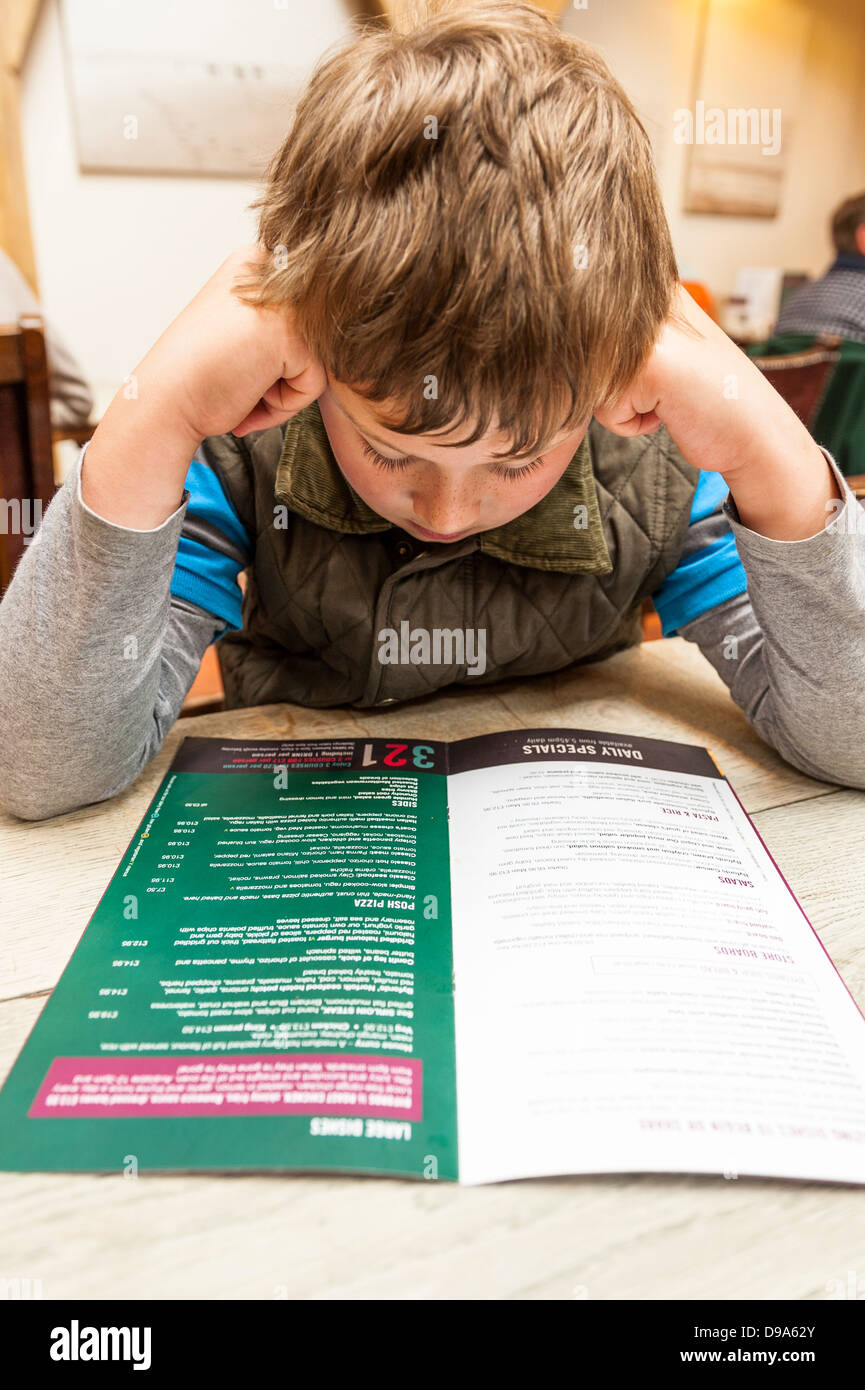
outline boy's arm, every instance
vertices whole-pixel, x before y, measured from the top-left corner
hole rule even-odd
[[[183,576],[176,567],[177,548],[188,504],[187,498],[157,529],[131,530],[101,519],[80,500],[79,481],[86,445],[65,483],[46,510],[42,526],[18,566],[0,609],[0,806],[25,819],[41,819],[110,797],[125,788],[157,752],[177,716],[207,646],[226,625],[223,619],[169,592]]]
[[[601,424],[625,437],[653,432],[663,424],[684,458],[704,473],[720,475],[730,494],[728,516],[747,579],[759,639],[740,603],[739,676],[717,650],[727,634],[704,622],[700,630],[701,645],[748,711],[750,720],[795,765],[823,779],[865,787],[865,762],[861,744],[841,732],[862,725],[865,708],[865,563],[860,509],[842,476],[793,411],[756,367],[679,286],[671,313],[648,360],[622,394],[595,412]],[[710,621],[723,623],[729,612]]]
[[[297,332],[289,311],[251,307],[235,295],[236,279],[266,252],[252,245],[231,254],[151,348],[111,402],[71,477],[54,499],[0,606],[0,804],[26,818],[42,818],[113,794],[129,783],[157,750],[176,715],[208,642],[239,614],[239,600],[218,564],[200,584],[192,558],[183,589],[184,553],[177,554],[186,505],[185,478],[203,440],[232,432],[238,436],[283,423],[316,398],[326,386],[326,375]],[[195,596],[212,594],[205,613]]]
[[[841,496],[826,529],[807,539],[789,542],[768,538],[744,526],[719,474],[701,474],[685,548],[678,566],[653,597],[665,636],[678,634],[698,644],[754,727],[787,761],[812,777],[865,788],[865,740],[850,736],[861,717],[865,695],[865,512],[832,460],[826,456]]]
[[[298,333],[288,308],[253,308],[234,293],[238,277],[266,255],[261,247],[249,246],[232,253],[157,340],[110,403],[90,443],[82,478],[82,498],[100,517],[125,528],[156,529],[179,507],[189,461],[204,438],[232,433],[238,437],[285,422],[322,393],[327,384],[326,373]]]

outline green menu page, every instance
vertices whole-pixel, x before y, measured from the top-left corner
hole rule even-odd
[[[457,1154],[453,984],[445,744],[372,740],[252,742],[186,738],[0,1094],[0,1169],[45,1171],[252,1170],[340,1170],[456,1180]]]

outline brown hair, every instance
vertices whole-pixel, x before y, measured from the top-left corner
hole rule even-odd
[[[832,220],[832,237],[837,253],[860,253],[856,240],[856,230],[865,223],[865,191],[848,199],[834,212]]]
[[[491,430],[505,434],[513,454],[535,452],[560,430],[575,428],[598,406],[618,394],[641,366],[670,307],[677,269],[646,132],[625,94],[593,47],[563,33],[547,15],[519,0],[473,3],[429,0],[409,7],[408,20],[394,28],[360,27],[351,42],[321,58],[298,102],[291,130],[269,165],[260,198],[259,241],[270,254],[236,288],[247,304],[291,306],[299,331],[332,376],[377,404],[390,399],[402,413],[381,422],[396,432],[419,435],[474,425],[461,443],[474,443]]]

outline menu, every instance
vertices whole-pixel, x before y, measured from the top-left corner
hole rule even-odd
[[[371,738],[263,741],[185,738],[0,1094],[0,1169],[23,1171],[331,1171],[477,1184],[544,1175],[610,1172],[731,1173],[853,1183],[865,1183],[865,1020],[715,760],[705,748],[619,734],[559,728],[516,730],[447,742]]]

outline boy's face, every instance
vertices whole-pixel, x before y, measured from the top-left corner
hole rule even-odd
[[[457,541],[470,534],[499,527],[523,513],[546,495],[563,474],[588,428],[588,418],[578,429],[555,435],[541,455],[519,459],[503,455],[504,439],[491,435],[467,447],[455,447],[465,429],[435,437],[400,435],[381,426],[370,403],[345,385],[331,380],[317,402],[334,453],[342,472],[357,494],[377,513],[416,537],[431,542]]]

